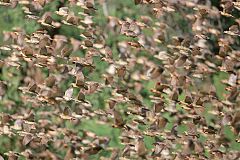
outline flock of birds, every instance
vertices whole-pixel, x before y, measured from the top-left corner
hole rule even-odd
[[[101,156],[100,159],[193,159],[240,159],[239,147],[240,117],[240,34],[239,1],[221,0],[219,8],[212,5],[209,0],[135,0],[135,4],[147,8],[152,15],[145,15],[145,10],[135,19],[128,17],[121,18],[105,15],[107,22],[103,27],[93,20],[103,6],[109,5],[107,0],[59,0],[59,6],[55,12],[43,12],[45,6],[51,4],[54,0],[1,0],[0,5],[12,9],[21,6],[27,20],[36,21],[41,27],[30,35],[20,28],[13,28],[13,31],[3,31],[3,42],[1,48],[0,70],[14,68],[22,75],[18,90],[20,95],[21,103],[16,103],[6,98],[6,93],[16,75],[12,73],[7,73],[9,80],[0,80],[0,95],[5,112],[1,112],[0,136],[7,136],[19,151],[10,151],[3,154],[0,158],[6,157],[10,160],[14,160],[22,156],[28,159],[61,159],[58,153],[63,151],[65,160],[74,159],[88,159],[104,150],[110,153],[107,157]],[[82,129],[75,130],[83,120],[95,119],[100,126],[104,124],[120,130],[120,137],[121,147],[110,146],[110,137],[100,136],[93,132]],[[105,100],[106,106],[94,106],[88,97],[105,92],[106,88],[111,91],[109,98]],[[79,30],[81,34],[76,38],[61,34],[59,30],[63,25]],[[224,93],[218,93],[215,77],[222,73],[226,78],[221,79],[221,86],[224,86]],[[116,41],[116,52],[107,41],[112,36],[122,36],[126,38]],[[101,74],[94,58],[99,58],[101,62],[108,65]],[[152,137],[154,141],[149,149],[146,145],[145,137]],[[178,14],[187,23],[181,26],[175,18]],[[90,79],[92,74],[97,74],[100,79]],[[71,130],[66,127],[68,121],[74,126]],[[224,27],[228,21],[232,22],[231,26]],[[185,27],[189,32],[183,32],[181,27]],[[233,144],[237,145],[238,151],[232,148]],[[80,56],[75,53],[80,51],[84,54]],[[147,94],[142,94],[142,90],[147,90]],[[154,84],[150,89],[148,82]],[[74,12],[73,8],[78,8],[78,12]],[[229,131],[234,137],[228,136]]]

